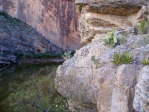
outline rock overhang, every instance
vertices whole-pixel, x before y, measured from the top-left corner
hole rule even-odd
[[[109,14],[123,16],[129,16],[129,15],[137,13],[142,7],[143,5],[144,7],[144,3],[140,0],[69,0],[67,1],[75,2],[76,5],[85,5],[88,12],[98,13],[103,14]]]

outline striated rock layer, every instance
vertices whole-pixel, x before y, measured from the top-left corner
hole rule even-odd
[[[81,12],[81,16],[79,22],[79,30],[81,33],[81,43],[87,44],[88,43],[97,35],[95,34],[101,34],[101,36],[107,32],[114,28],[117,29],[121,30],[122,29],[126,29],[130,27],[131,26],[135,26],[139,23],[137,22],[141,20],[144,18],[144,14],[146,13],[146,7],[143,7],[145,3],[140,0],[135,1],[131,0],[77,0],[75,1],[78,6],[78,8]]]
[[[79,22],[79,29],[81,33],[81,41],[87,45],[83,47],[75,53],[74,57],[69,59],[65,61],[63,65],[59,66],[57,70],[56,83],[57,88],[60,93],[70,99],[70,107],[73,112],[124,112],[149,112],[149,102],[148,98],[149,94],[148,87],[149,87],[148,80],[148,67],[143,67],[142,61],[149,58],[149,41],[148,34],[144,35],[140,32],[138,28],[139,22],[145,19],[148,19],[149,12],[148,1],[136,0],[72,0],[75,1],[79,11],[80,11],[81,15]],[[132,56],[133,61],[129,64],[125,64],[116,66],[113,62],[113,58],[115,53],[123,54],[128,52]],[[112,48],[104,44],[104,39],[108,38],[105,34],[113,29],[117,29],[115,33],[118,37],[120,44]],[[98,63],[94,63],[91,59],[93,55]],[[74,107],[73,109],[72,104]]]
[[[13,17],[17,18],[32,26],[34,28],[50,41],[54,44],[64,49],[69,49],[74,50],[78,48],[80,48],[80,37],[77,30],[77,23],[78,15],[76,14],[74,4],[70,2],[63,0],[1,0],[0,3],[0,10],[6,12]]]

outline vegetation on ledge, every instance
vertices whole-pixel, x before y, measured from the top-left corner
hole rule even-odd
[[[113,59],[113,63],[116,65],[127,64],[131,64],[133,61],[131,54],[130,54],[127,52],[122,54],[116,53],[115,52]]]

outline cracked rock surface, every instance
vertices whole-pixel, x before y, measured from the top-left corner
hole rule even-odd
[[[91,109],[94,112],[149,112],[148,103],[148,97],[149,93],[148,88],[149,87],[148,80],[148,67],[143,67],[142,63],[143,59],[149,58],[149,41],[148,34],[144,35],[139,32],[141,31],[135,32],[135,30],[139,24],[139,22],[148,17],[148,1],[136,0],[77,0],[73,0],[77,6],[81,7],[80,11],[81,15],[79,21],[79,29],[81,33],[81,42],[87,45],[76,51],[75,56],[67,60],[61,65],[57,68],[56,84],[57,90],[63,95],[72,100],[80,105],[74,108],[80,108],[80,112],[88,112],[87,109]],[[114,27],[119,40],[125,38],[126,41],[118,45],[114,48],[110,48],[104,44],[103,39],[107,38],[106,32],[111,31]],[[133,56],[133,62],[129,64],[125,64],[117,66],[113,64],[113,57],[115,53],[125,53],[128,52]],[[96,60],[99,62],[96,66],[91,59],[92,56],[95,56]],[[85,110],[81,110],[81,107],[88,108]]]

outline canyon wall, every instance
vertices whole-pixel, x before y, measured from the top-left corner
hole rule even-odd
[[[70,109],[74,112],[140,112],[149,112],[149,82],[149,78],[148,65],[142,64],[145,59],[149,60],[149,26],[147,22],[145,24],[141,22],[149,21],[149,2],[146,0],[69,0],[71,1],[75,1],[79,11],[81,13],[79,21],[79,30],[81,34],[81,42],[87,45],[76,51],[75,56],[67,60],[61,65],[57,68],[56,84],[57,90],[63,95],[69,98],[69,103]],[[124,62],[120,64],[116,64],[120,59],[121,54]],[[146,31],[145,34],[142,30]],[[129,60],[131,62],[126,62]]]
[[[30,26],[23,22],[17,19],[15,19],[5,13],[0,12],[0,55],[3,54],[4,56],[8,54],[9,55],[11,54],[19,56],[17,55],[21,54],[36,53],[43,53],[47,52],[56,53],[61,53],[62,51],[62,49],[58,47],[53,44],[47,39],[44,37],[38,32]]]
[[[78,16],[75,10],[75,8],[74,3],[63,0],[1,0],[0,3],[0,10],[6,12],[13,17],[17,18],[30,25],[34,28],[50,41],[54,44],[64,49],[67,49],[74,50],[81,47],[80,41],[80,37],[78,33],[77,28],[78,23],[77,22]]]

